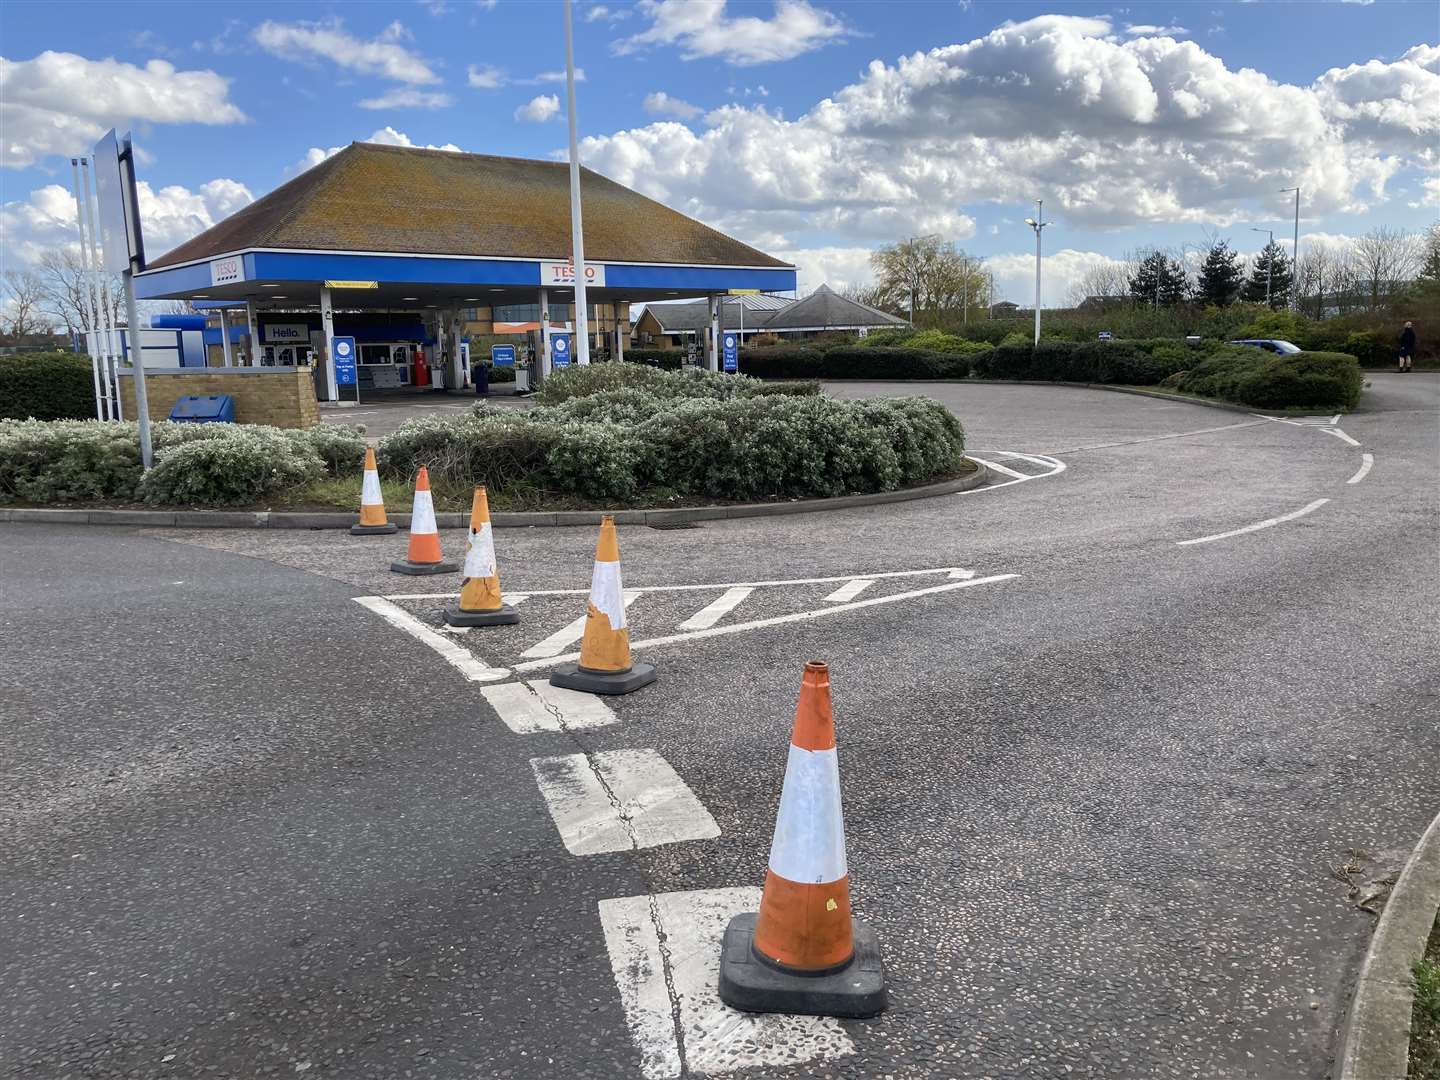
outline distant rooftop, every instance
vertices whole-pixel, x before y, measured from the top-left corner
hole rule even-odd
[[[813,293],[778,312],[767,324],[767,329],[777,332],[796,331],[856,329],[906,325],[906,321],[881,310],[844,297],[822,284]]]

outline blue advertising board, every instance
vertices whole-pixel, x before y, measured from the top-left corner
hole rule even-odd
[[[737,334],[727,332],[722,335],[722,344],[723,366],[725,373],[738,373],[738,347]]]
[[[333,343],[332,348],[336,385],[354,385],[357,379],[355,338],[348,336],[337,336],[332,339]]]
[[[496,366],[513,367],[516,362],[516,347],[512,344],[494,344],[490,349],[492,365]]]
[[[551,339],[552,365],[557,368],[570,366],[572,353],[572,336],[568,334],[552,334]]]

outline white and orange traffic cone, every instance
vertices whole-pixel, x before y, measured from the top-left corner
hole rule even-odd
[[[407,558],[402,561],[392,562],[390,569],[397,573],[415,576],[455,572],[459,569],[455,563],[443,561],[427,468],[422,465],[417,476],[410,526],[410,537]]]
[[[857,1017],[877,1015],[886,1005],[885,979],[875,933],[851,918],[843,817],[828,668],[814,660],[805,667],[760,910],[735,916],[727,927],[722,946],[719,992],[724,1003],[745,1011]]]
[[[374,449],[368,446],[365,453],[359,522],[350,528],[351,535],[366,535],[391,534],[397,532],[397,526],[388,520],[383,502]]]
[[[617,535],[612,515],[602,518],[579,663],[568,663],[555,668],[550,678],[551,685],[592,693],[612,695],[628,693],[656,681],[654,665],[632,662],[626,618]]]
[[[515,624],[519,622],[519,615],[512,606],[503,603],[499,582],[486,489],[481,485],[474,490],[468,544],[463,570],[464,577],[458,605],[446,608],[444,614],[445,621],[451,626],[468,627]]]

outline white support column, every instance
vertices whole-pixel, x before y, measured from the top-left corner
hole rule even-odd
[[[222,335],[223,367],[228,368],[233,366],[227,314],[226,308],[221,307],[219,311]]]
[[[432,368],[438,373],[439,380],[443,381],[448,378],[448,373],[445,368],[446,344],[446,320],[443,312],[436,308],[434,316],[434,324],[435,352],[433,358]],[[432,378],[432,387],[436,381]]]
[[[325,381],[327,400],[338,401],[338,395],[333,358],[334,323],[331,289],[322,287],[320,294],[320,306],[324,344]]]
[[[451,385],[453,389],[464,390],[468,376],[461,354],[462,326],[459,309],[451,309],[449,313],[451,348],[451,364],[452,374]]]
[[[615,335],[616,339],[615,358],[617,362],[624,362],[624,351],[629,330],[629,322],[628,317],[622,317],[622,303],[617,300],[614,305],[615,321]]]
[[[550,375],[551,367],[550,317],[548,289],[542,288],[539,291],[539,302],[542,346],[540,358],[540,367],[539,374],[541,382]]]
[[[263,351],[259,336],[255,310],[253,301],[246,300],[246,312],[249,340],[249,367],[259,367],[262,361]]]
[[[718,350],[720,327],[720,297],[712,294],[708,297],[709,313],[709,319],[706,344],[706,366],[709,371],[719,372],[719,359]]]

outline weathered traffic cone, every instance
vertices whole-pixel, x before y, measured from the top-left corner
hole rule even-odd
[[[429,481],[427,468],[422,465],[417,476],[410,527],[410,536],[407,559],[391,563],[392,572],[415,576],[455,572],[458,568],[455,563],[443,561]]]
[[[724,1003],[745,1011],[856,1017],[875,1016],[887,1006],[884,973],[876,934],[851,918],[843,818],[827,665],[814,660],[805,667],[760,910],[735,916],[725,929],[718,990]]]
[[[624,602],[617,534],[612,515],[602,518],[579,663],[568,663],[555,668],[550,678],[551,685],[591,693],[613,695],[629,693],[655,681],[655,668],[647,663],[632,663]]]
[[[486,489],[482,486],[474,490],[468,545],[463,569],[464,577],[458,605],[446,608],[444,612],[445,621],[451,626],[466,627],[514,624],[519,622],[519,615],[512,606],[502,603]]]
[[[374,449],[368,446],[365,453],[359,522],[350,528],[351,535],[370,535],[395,533],[398,527],[388,520],[383,502]]]

